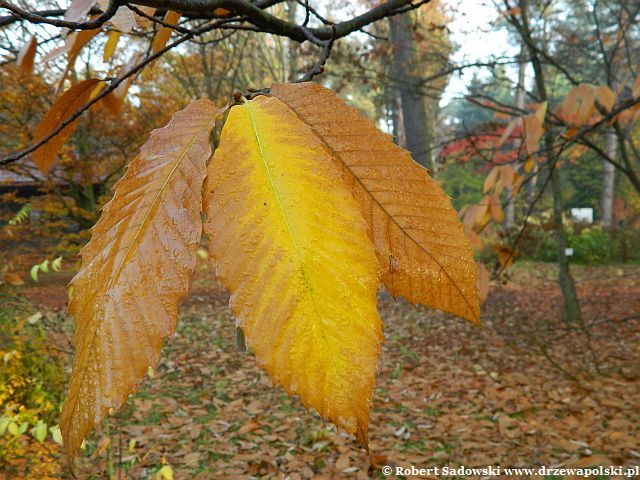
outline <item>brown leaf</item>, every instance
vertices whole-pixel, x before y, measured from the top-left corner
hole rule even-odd
[[[241,427],[237,430],[239,434],[244,434],[249,433],[258,429],[262,426],[260,424],[256,419],[251,419]]]
[[[174,333],[179,299],[186,295],[190,276],[196,263],[196,254],[201,236],[201,191],[210,150],[209,136],[214,124],[214,107],[209,100],[197,100],[176,114],[166,127],[154,131],[121,180],[117,182],[113,199],[105,206],[101,218],[92,230],[92,239],[82,250],[82,268],[72,281],[74,292],[68,308],[77,321],[74,338],[75,354],[69,392],[62,409],[61,426],[67,458],[71,462],[83,440],[108,412],[117,410],[138,385],[150,366],[155,366],[165,337]]]
[[[632,95],[635,99],[636,98],[640,97],[640,73],[638,73],[632,86]]]
[[[102,31],[101,29],[95,29],[91,30],[83,30],[79,32],[74,36],[71,48],[69,49],[68,60],[69,65],[73,65],[76,59],[83,49],[96,35]]]
[[[297,84],[274,84],[270,93],[287,104],[303,121],[309,125],[332,154],[342,171],[343,177],[359,203],[368,226],[368,233],[374,244],[384,284],[393,295],[401,295],[414,304],[419,303],[453,313],[474,322],[479,322],[480,314],[476,286],[476,269],[469,241],[448,196],[426,170],[413,161],[409,153],[393,144],[391,138],[377,129],[374,124],[319,84],[308,82]]]
[[[23,47],[20,51],[17,58],[17,64],[20,68],[23,73],[28,74],[32,74],[34,66],[34,61],[37,48],[37,42],[35,34]]]
[[[92,7],[96,4],[96,0],[72,0],[64,15],[64,20],[72,22],[79,22],[85,20],[85,19]]]
[[[495,244],[491,246],[497,254],[498,261],[503,268],[506,269],[511,265],[513,261],[520,254],[516,251],[514,251],[509,247],[503,245]]]
[[[59,99],[53,104],[50,110],[43,119],[34,132],[34,142],[37,143],[59,127],[65,121],[70,117],[83,105],[87,102],[94,87],[100,81],[97,79],[87,79],[71,87],[61,95]],[[64,127],[61,131],[33,153],[33,159],[35,163],[42,172],[46,174],[53,167],[56,155],[58,154],[65,142],[75,129],[77,119]]]
[[[543,132],[543,125],[535,114],[528,114],[523,119],[523,124],[524,128],[523,131],[526,151],[529,155],[533,155],[538,149],[538,144]]]
[[[500,201],[497,195],[492,195],[490,198],[489,210],[492,218],[498,222],[502,222],[504,219],[504,212],[501,205]]]
[[[3,276],[3,280],[8,284],[14,286],[20,286],[25,284],[24,280],[17,274],[10,272],[6,272]]]
[[[607,112],[611,112],[615,104],[616,99],[616,95],[609,87],[605,85],[601,85],[596,88],[596,94],[598,102],[602,105]]]
[[[493,167],[492,169],[485,179],[483,186],[483,193],[487,193],[494,185],[498,177],[498,172],[499,174],[500,167]]]
[[[489,272],[485,265],[481,263],[477,263],[478,292],[479,300],[481,304],[485,301],[488,295],[489,291],[490,277]]]
[[[560,110],[561,117],[567,123],[574,126],[583,126],[588,120],[595,108],[596,92],[595,88],[591,85],[585,84],[581,84],[572,88],[568,93],[563,101]]]

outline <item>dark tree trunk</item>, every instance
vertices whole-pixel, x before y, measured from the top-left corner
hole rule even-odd
[[[428,139],[426,107],[420,86],[420,80],[417,73],[415,41],[410,14],[393,16],[389,19],[391,42],[393,49],[391,71],[393,96],[394,98],[393,107],[397,109],[394,119],[394,132],[398,144],[409,150],[416,161],[426,167],[431,164],[431,153]]]

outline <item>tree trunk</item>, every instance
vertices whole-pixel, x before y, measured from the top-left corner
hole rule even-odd
[[[603,186],[601,201],[601,221],[604,228],[611,231],[613,223],[613,205],[614,195],[615,173],[615,166],[604,159]],[[612,160],[616,160],[617,144],[617,138],[614,130],[609,130],[606,135],[606,153]]]
[[[391,70],[392,88],[394,100],[393,107],[399,106],[394,119],[394,129],[398,144],[409,150],[416,161],[424,166],[428,166],[431,162],[430,146],[428,140],[426,106],[420,87],[420,80],[417,73],[415,39],[413,33],[410,14],[393,16],[389,19],[391,43],[393,49]]]
[[[562,319],[566,322],[581,322],[581,314],[577,295],[574,282],[570,272],[569,263],[566,253],[567,241],[563,221],[563,204],[561,192],[562,189],[557,164],[551,173],[551,185],[553,196],[553,217],[555,229],[557,246],[557,251],[559,266],[559,281],[564,301]]]
[[[550,158],[554,155],[553,142],[553,134],[548,127],[544,135],[545,149],[550,160],[555,160],[551,165],[551,185],[553,197],[553,218],[555,226],[559,269],[559,281],[564,301],[562,319],[567,322],[579,322],[582,326],[582,319],[577,295],[574,282],[570,272],[569,262],[566,253],[566,235],[563,223],[563,205],[561,192],[562,188],[558,170],[559,158]],[[544,101],[548,100],[544,69],[537,50],[529,46],[528,50],[534,72],[534,77],[540,100]],[[520,34],[531,40],[531,32],[528,20],[528,0],[520,0],[519,4],[522,21]]]
[[[518,59],[519,63],[518,76],[518,83],[516,89],[515,102],[517,109],[524,109],[525,103],[525,88],[526,56],[526,46],[525,42],[521,40],[521,46]],[[505,188],[506,203],[505,212],[503,227],[506,234],[508,233],[513,226],[515,215],[515,199],[511,188],[509,187]]]

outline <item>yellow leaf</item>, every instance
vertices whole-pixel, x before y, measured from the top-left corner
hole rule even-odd
[[[11,421],[8,426],[8,428],[7,430],[11,435],[16,436],[20,435],[20,433],[18,425],[13,421]]]
[[[110,60],[114,53],[120,38],[121,33],[117,31],[111,31],[105,44],[103,55],[103,62],[107,62]]]
[[[543,125],[546,114],[548,102],[545,101],[540,104],[537,108],[534,114],[536,118],[541,125]]]
[[[160,469],[156,474],[156,479],[159,480],[173,480],[173,472],[172,468],[168,465],[163,465]]]
[[[475,223],[479,225],[482,224],[484,217],[488,214],[490,202],[490,196],[485,196],[477,206],[476,210]]]
[[[68,462],[72,461],[83,440],[108,412],[116,410],[135,389],[147,372],[149,365],[155,366],[164,338],[174,332],[179,300],[187,294],[189,276],[194,268],[201,235],[201,190],[210,151],[209,136],[214,123],[214,108],[209,100],[197,100],[176,114],[166,127],[154,131],[115,188],[114,197],[104,208],[101,218],[92,230],[92,239],[82,250],[82,267],[72,281],[74,289],[68,308],[77,321],[74,339],[75,353],[69,391],[62,408],[61,426]]]
[[[535,164],[535,161],[533,157],[531,156],[524,162],[523,166],[526,173],[530,173],[532,170]]]
[[[52,106],[50,110],[45,116],[36,129],[34,133],[34,142],[37,142],[44,138],[56,129],[86,103],[94,87],[100,81],[97,79],[87,79],[71,87],[60,96]],[[77,121],[77,119],[68,125],[41,147],[33,152],[32,156],[35,163],[42,172],[46,174],[53,167],[56,156],[74,129]]]
[[[155,53],[163,49],[170,37],[174,29],[162,26],[158,31],[154,37],[152,43],[152,51]],[[180,14],[173,11],[169,11],[165,14],[164,21],[166,23],[176,25],[180,18]]]
[[[28,74],[33,74],[34,62],[37,46],[37,41],[35,36],[32,37],[23,47],[20,51],[17,58],[17,64],[20,68],[23,73]]]
[[[368,233],[374,245],[383,282],[393,295],[401,295],[414,304],[419,303],[458,315],[474,322],[479,322],[480,314],[476,286],[476,268],[469,241],[448,196],[426,170],[413,161],[409,153],[393,144],[389,136],[378,130],[373,123],[317,83],[308,82],[297,84],[277,84],[272,86],[270,93],[285,102],[314,132],[337,161],[345,180],[359,204],[368,227]]]
[[[308,408],[312,407],[366,445],[369,411],[382,333],[376,306],[377,277],[375,252],[367,236],[364,219],[328,149],[301,120],[278,99],[261,96],[242,105],[233,107],[222,131],[220,143],[209,166],[205,191],[206,232],[210,235],[210,253],[223,283],[231,292],[231,308],[259,364],[291,394],[297,394]]]

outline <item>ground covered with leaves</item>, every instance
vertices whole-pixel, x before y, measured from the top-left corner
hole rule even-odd
[[[483,325],[480,329],[453,317],[380,295],[379,305],[385,337],[370,424],[370,453],[292,400],[259,369],[250,353],[239,351],[226,293],[220,289],[211,269],[202,263],[194,280],[189,298],[183,303],[176,336],[165,346],[162,361],[123,410],[88,440],[76,473],[82,478],[216,479],[221,478],[383,478],[381,466],[541,466],[640,465],[640,268],[636,265],[605,267],[579,267],[575,269],[585,324],[563,324],[559,318],[561,300],[553,264],[515,263],[507,279],[495,283],[483,310]],[[47,335],[50,343],[61,356],[68,352],[71,323],[65,312],[67,274],[51,274],[16,288],[47,321],[42,325],[61,324]],[[58,446],[49,435],[43,444],[26,434],[18,439],[22,446],[8,464],[0,465],[1,478],[67,478]]]

